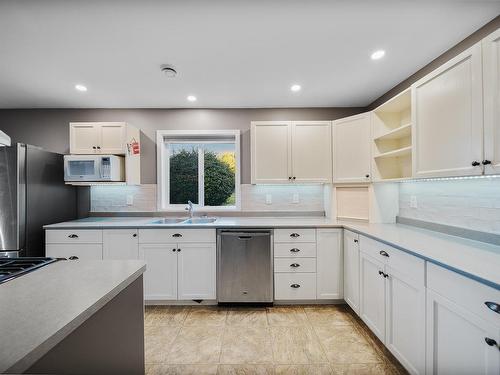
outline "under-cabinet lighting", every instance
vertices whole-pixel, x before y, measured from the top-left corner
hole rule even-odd
[[[81,92],[85,92],[87,91],[87,87],[81,84],[76,84],[75,87],[75,89]]]
[[[297,84],[293,84],[290,89],[291,89],[292,92],[297,92],[301,90],[301,85]]]
[[[188,97],[187,95],[187,100],[191,102],[195,102],[197,100],[196,96],[190,95]]]

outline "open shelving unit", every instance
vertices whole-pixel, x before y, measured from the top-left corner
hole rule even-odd
[[[382,181],[403,179],[410,178],[412,174],[412,135],[411,108],[411,90],[407,89],[375,109],[372,113],[372,172],[374,181]]]

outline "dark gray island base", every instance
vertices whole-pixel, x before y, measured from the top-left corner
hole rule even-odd
[[[122,291],[46,354],[24,373],[43,374],[144,374],[145,369],[144,354],[144,316],[143,293],[143,277],[141,276]]]

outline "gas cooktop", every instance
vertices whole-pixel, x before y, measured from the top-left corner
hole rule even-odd
[[[0,258],[0,283],[5,282],[22,275],[33,271],[48,264],[58,261],[58,259],[54,258],[45,258],[41,257],[37,258],[31,257],[23,257],[19,258]]]

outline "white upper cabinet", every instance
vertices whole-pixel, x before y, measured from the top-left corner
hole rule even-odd
[[[482,164],[483,152],[482,148],[483,120],[481,43],[477,43],[412,85],[412,116],[415,124],[413,136],[413,143],[416,154],[414,158],[414,177],[477,175],[482,174]]]
[[[122,122],[90,122],[82,123],[70,123],[70,154],[127,154],[127,133],[130,126]],[[137,138],[139,137],[137,130]]]
[[[491,34],[482,41],[483,57],[483,74],[484,96],[484,162],[485,174],[496,174],[500,173],[500,29]]]
[[[138,233],[137,229],[111,229],[109,230],[103,230],[103,259],[121,260],[134,259],[139,259],[138,250]]]
[[[327,121],[257,121],[251,123],[251,168],[253,184],[274,184],[295,182],[308,183],[330,183],[332,174],[331,167],[332,160],[331,145],[331,123]]]
[[[253,184],[268,184],[289,182],[292,176],[291,163],[291,140],[292,132],[290,122],[259,122],[251,123],[251,179]]]
[[[333,157],[334,163],[333,182],[337,183],[360,182],[370,182],[371,166],[371,156],[370,148],[371,144],[370,119],[370,113],[365,113],[333,121]]]
[[[330,183],[332,178],[331,122],[327,121],[323,121],[315,122],[308,121],[304,122],[292,122],[292,164],[293,174],[292,178],[294,182],[315,183]]]

